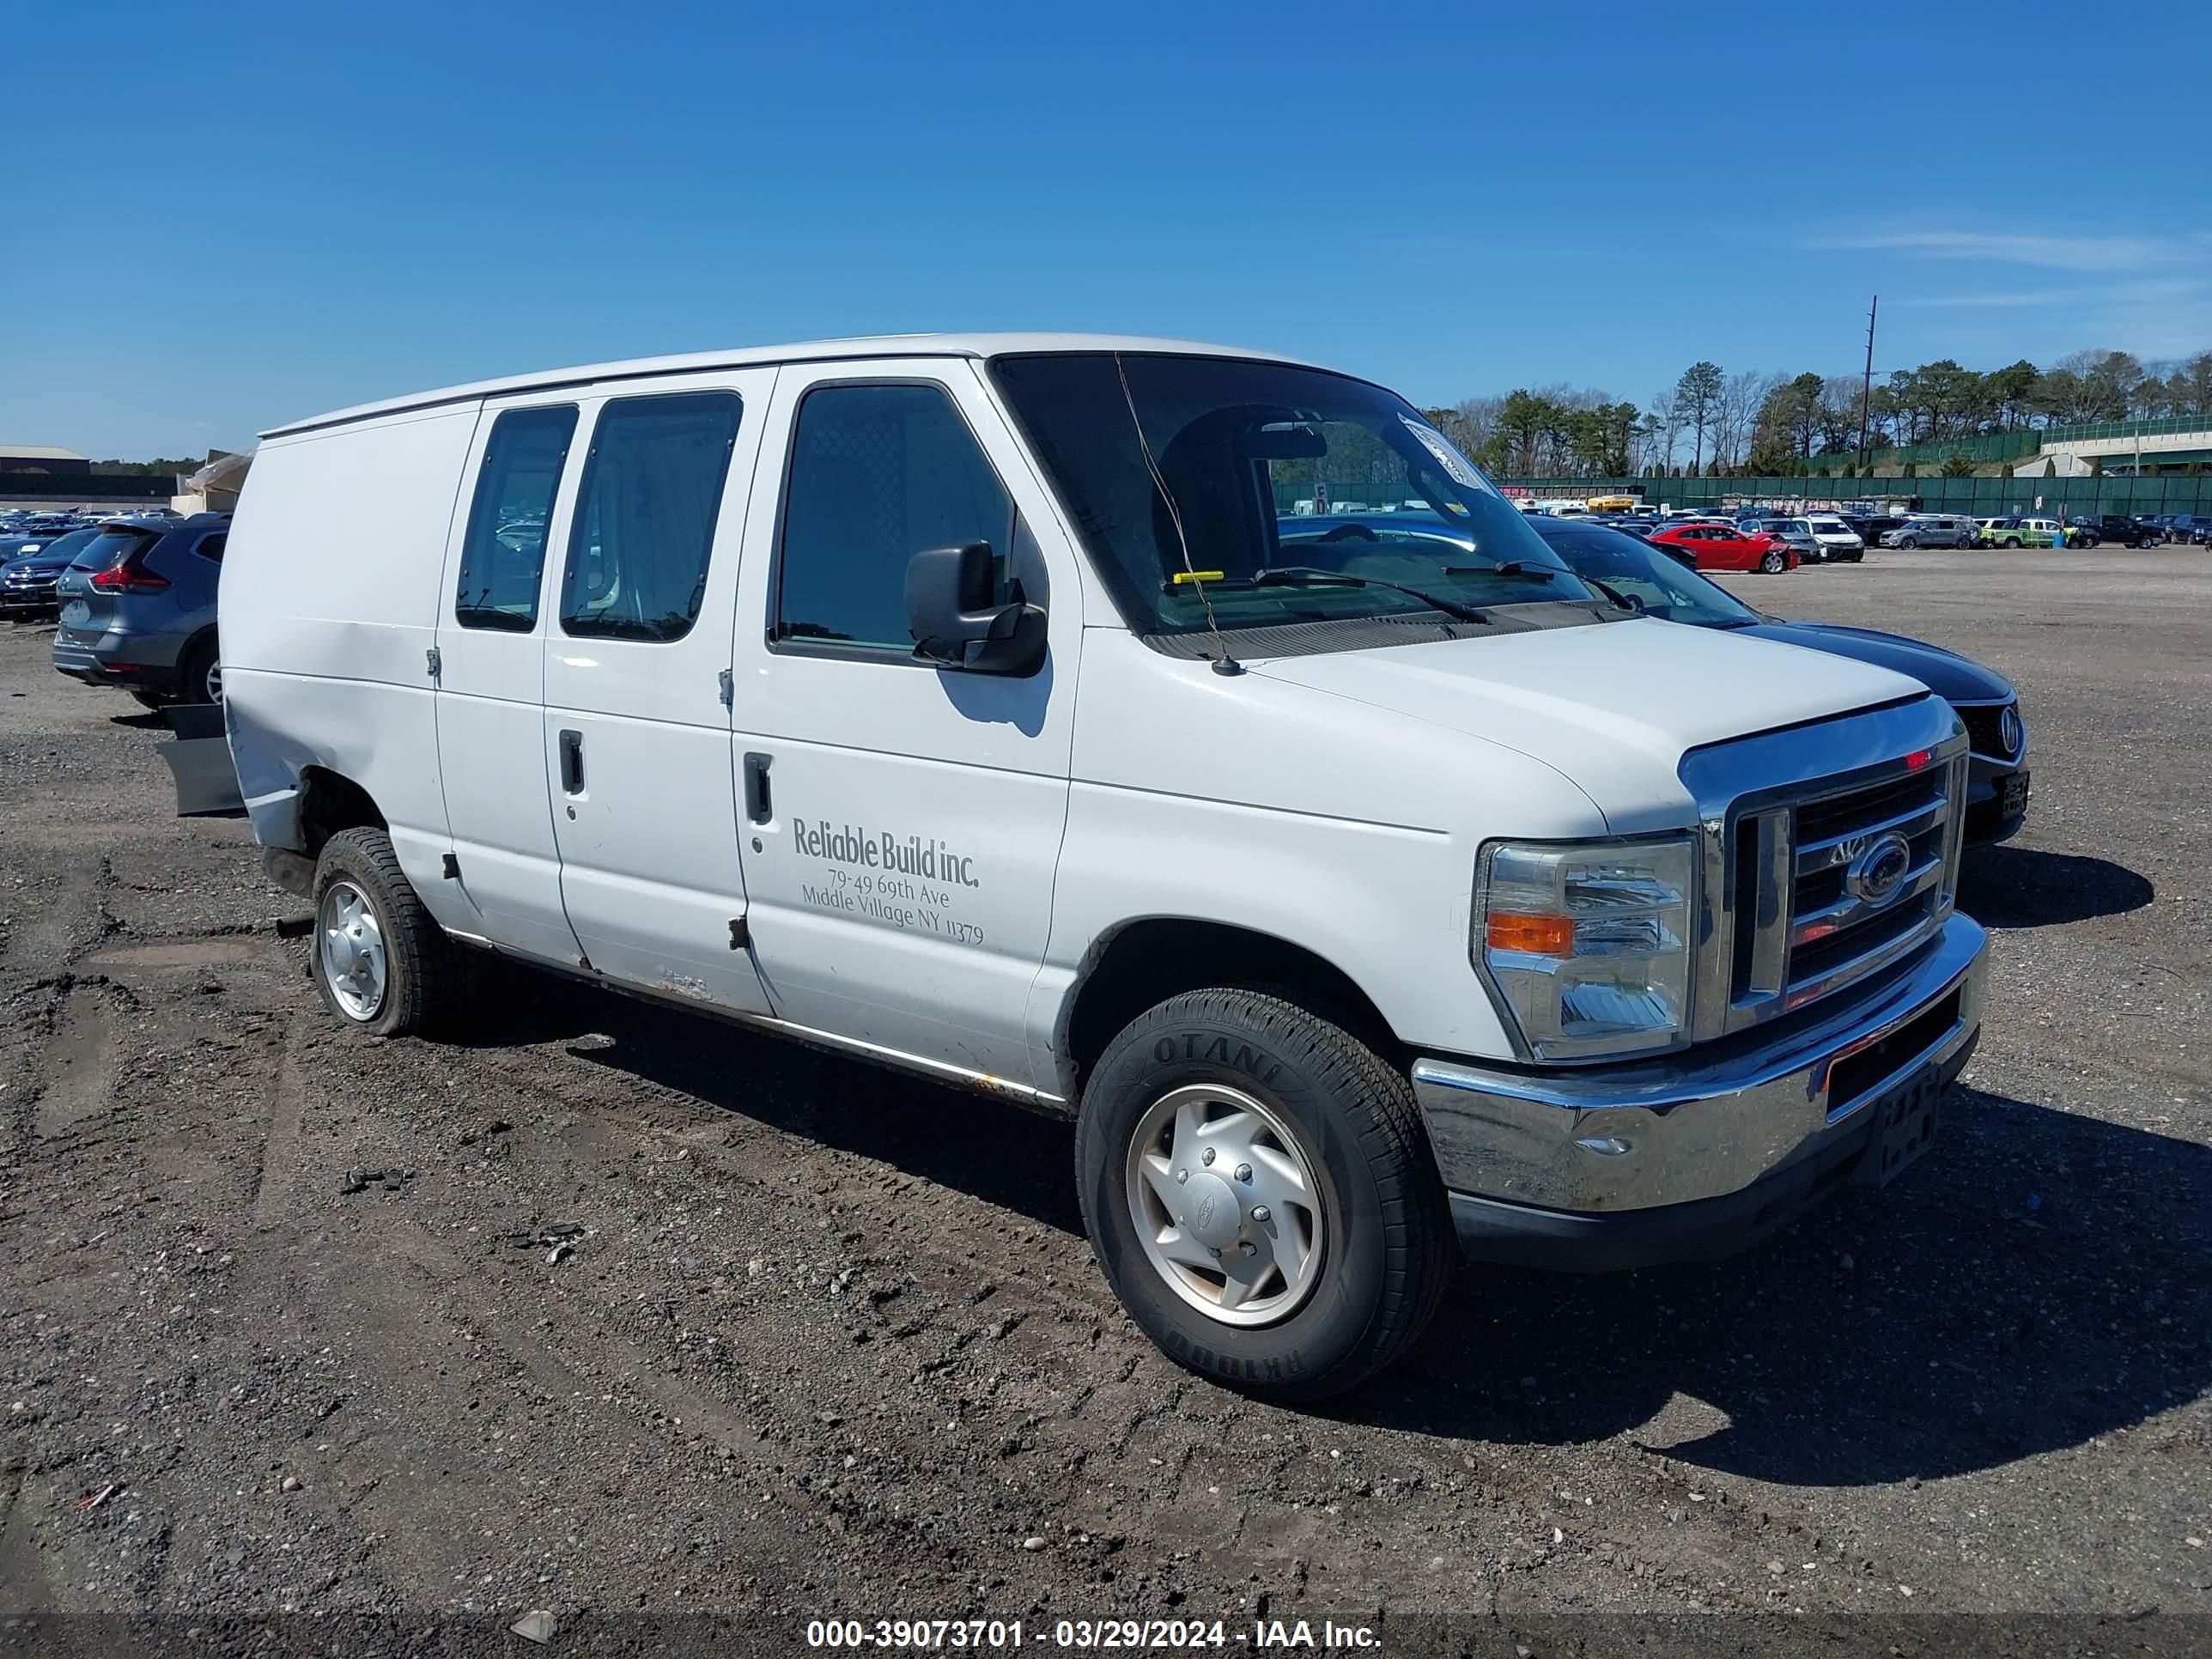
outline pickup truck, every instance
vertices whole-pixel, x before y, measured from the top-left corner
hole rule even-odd
[[[2054,547],[2061,545],[2066,533],[2057,520],[2037,517],[2007,517],[1984,522],[1977,538],[1978,544],[2010,549],[2024,547]]]
[[[1080,1211],[1104,1279],[1167,1354],[1207,1378],[1294,1400],[1348,1389],[1405,1353],[1440,1303],[1454,1259],[1597,1270],[1729,1253],[1852,1185],[1881,1186],[1919,1159],[1980,1030],[1986,940],[1954,904],[1968,792],[1969,736],[1954,708],[1911,678],[1838,655],[1659,621],[1567,568],[1481,471],[1410,403],[1370,381],[1260,352],[1088,335],[975,335],[831,342],[599,364],[434,391],[293,422],[264,434],[230,532],[220,599],[228,744],[266,870],[313,907],[312,980],[334,1021],[364,1038],[466,1028],[472,964],[487,951],[638,997],[732,1022],[1070,1119]],[[1446,537],[1354,516],[1302,530],[1293,507],[1351,478],[1434,515]],[[331,512],[373,483],[377,512]]]

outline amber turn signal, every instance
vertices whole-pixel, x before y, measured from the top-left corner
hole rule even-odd
[[[1565,957],[1574,955],[1575,922],[1565,916],[1492,913],[1487,919],[1487,943],[1490,949],[1549,957]]]

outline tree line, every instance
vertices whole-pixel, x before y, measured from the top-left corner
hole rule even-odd
[[[1778,476],[1856,459],[1860,441],[1863,382],[1859,374],[1729,373],[1712,362],[1700,360],[1641,406],[1597,389],[1557,385],[1474,398],[1425,413],[1486,470],[1510,476],[1620,476],[1636,473]],[[2126,352],[2091,349],[2073,354],[2043,369],[2027,360],[1982,373],[1947,359],[1892,372],[1874,384],[1865,408],[1869,450],[2051,425],[2212,415],[2212,350],[2178,362],[2146,362]]]

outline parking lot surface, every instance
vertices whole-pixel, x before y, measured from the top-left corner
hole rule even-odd
[[[1066,1124],[520,970],[498,974],[461,1044],[363,1039],[326,1015],[244,823],[172,817],[159,719],[50,671],[46,628],[0,628],[0,1103],[5,1103],[0,1618],[33,1611],[389,1613],[500,1626],[535,1607],[568,1625],[701,1608],[788,1644],[809,1617],[1224,1618],[1232,1638],[1261,1616],[1397,1627],[1444,1612],[1508,1637],[1568,1615],[1710,1612],[2085,1616],[2123,1649],[2183,1651],[2212,1607],[2212,1106],[2205,1084],[2212,964],[2212,553],[1901,552],[1727,585],[1779,615],[1900,630],[1970,653],[2021,686],[2033,745],[2032,817],[2016,843],[1970,859],[1961,903],[1996,933],[1988,1025],[1932,1157],[1884,1194],[1856,1194],[1741,1260],[1593,1279],[1469,1270],[1408,1364],[1324,1411],[1259,1406],[1176,1370],[1120,1315],[1079,1233]],[[1705,1620],[1677,1645],[1733,1641],[1743,1620]]]

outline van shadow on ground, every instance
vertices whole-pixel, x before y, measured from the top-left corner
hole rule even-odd
[[[1854,1192],[1747,1255],[1719,1263],[1589,1278],[1477,1267],[1462,1272],[1428,1337],[1398,1368],[1326,1414],[1405,1431],[1495,1443],[1570,1445],[1626,1434],[1688,1465],[1787,1485],[1854,1486],[1987,1469],[2138,1424],[2212,1387],[2212,1149],[1960,1086],[1949,1097],[1938,1148],[1885,1193]],[[704,1018],[526,974],[495,997],[476,1040],[497,1044],[576,1039],[572,1053],[732,1112],[878,1160],[1073,1235],[1079,1234],[1068,1124]],[[1698,1404],[1656,1421],[1678,1394]]]

